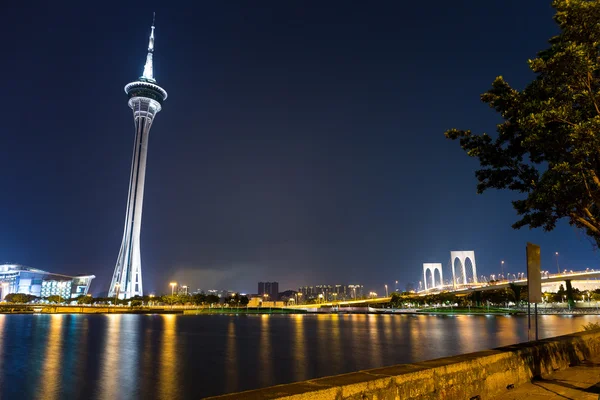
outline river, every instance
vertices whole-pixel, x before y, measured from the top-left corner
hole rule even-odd
[[[92,315],[54,314],[50,315],[0,315],[0,399],[142,399],[191,399],[401,363],[409,363],[497,347],[528,340],[527,318],[523,316],[497,316],[359,315],[254,315],[232,316],[221,315],[199,316],[167,315]],[[540,315],[539,338],[556,336],[581,330],[584,323],[600,321],[600,316]]]

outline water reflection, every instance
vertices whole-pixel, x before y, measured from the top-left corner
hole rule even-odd
[[[480,334],[479,330],[472,329],[471,316],[461,315],[463,316],[457,316],[455,319],[457,325],[457,329],[459,333],[457,338],[460,345],[458,349],[457,349],[459,353],[464,353],[473,352],[477,350],[478,346],[478,338]]]
[[[271,347],[270,324],[270,315],[266,314],[260,315],[260,330],[259,361],[259,381],[261,384],[266,386],[272,378],[273,358]]]
[[[86,373],[86,368],[88,364],[88,354],[87,347],[88,341],[89,321],[85,318],[80,327],[75,316],[70,316],[75,319],[72,322],[73,340],[77,340],[76,351],[77,358],[74,365],[71,365],[71,373],[75,373],[78,377],[77,385],[72,388],[76,393],[76,398],[84,398],[86,395],[85,388],[86,390],[86,383],[85,379]]]
[[[382,366],[382,358],[380,336],[380,330],[378,325],[378,321],[385,316],[381,315],[369,314],[367,317],[368,329],[369,333],[368,338],[371,360],[372,360],[371,365],[378,366]]]
[[[100,387],[100,399],[113,400],[119,397],[119,389],[121,385],[119,379],[118,370],[120,358],[119,344],[120,324],[122,315],[114,314],[108,314],[104,317],[108,320],[105,335],[105,345],[102,352],[102,369]]]
[[[119,340],[119,349],[121,361],[119,364],[118,372],[121,383],[120,398],[132,398],[136,392],[138,383],[137,372],[139,365],[138,343],[140,335],[137,329],[137,322],[139,319],[134,315],[121,315],[121,328],[118,336]]]
[[[273,315],[251,316],[99,315],[64,316],[0,315],[0,399],[41,398],[45,399],[84,398],[113,400],[122,399],[193,399],[232,392],[395,364],[414,362],[492,348],[527,340],[527,318],[516,316],[466,316],[444,317],[421,315],[364,315]],[[582,329],[583,323],[600,321],[599,316],[571,317],[551,315],[540,317],[539,330],[540,338],[568,333]]]
[[[234,390],[238,385],[238,376],[237,353],[237,341],[235,329],[235,320],[231,319],[228,324],[227,341],[225,357],[226,367],[226,374],[228,386],[228,390]]]
[[[6,316],[2,314],[0,314],[0,386],[1,388],[4,382],[3,376],[4,376],[3,372],[4,348],[4,332],[5,320]]]
[[[48,400],[58,399],[60,394],[60,380],[62,365],[61,360],[63,356],[62,341],[61,333],[63,326],[63,315],[52,314],[50,318],[50,324],[48,330],[47,337],[46,350],[44,358],[44,374],[38,394],[38,398]]]
[[[331,335],[329,339],[330,345],[331,362],[332,362],[334,368],[341,369],[344,362],[343,358],[344,354],[341,347],[342,345],[342,340],[340,332],[340,318],[338,314],[336,314],[331,316]]]
[[[422,318],[415,316],[411,316],[408,321],[410,337],[410,341],[411,345],[409,348],[411,359],[416,360],[424,360],[424,347],[419,345],[419,344],[423,342],[425,338],[422,336],[421,327],[421,322]]]
[[[177,360],[177,316],[172,314],[162,315],[163,323],[163,333],[161,343],[160,369],[159,380],[159,391],[161,399],[166,399],[179,398],[178,393],[181,389],[178,386],[178,373],[177,368],[179,360]],[[199,360],[193,360],[196,362]]]
[[[307,380],[307,364],[305,352],[305,339],[303,315],[300,314],[292,316],[294,323],[293,330],[294,328],[294,343],[292,349],[292,356],[295,360],[294,364],[295,366],[295,380]]]

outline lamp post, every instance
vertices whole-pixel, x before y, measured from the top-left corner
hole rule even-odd
[[[388,285],[387,284],[383,285],[385,286],[386,297],[388,297]]]
[[[504,277],[504,262],[502,259],[501,264],[501,273]]]
[[[559,262],[558,255],[559,257],[559,253],[557,252],[555,252],[556,259],[557,269],[558,274],[560,274]]]

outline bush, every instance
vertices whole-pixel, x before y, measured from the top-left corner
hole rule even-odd
[[[600,329],[600,323],[596,323],[590,322],[590,323],[583,325],[583,329],[586,331],[594,330],[599,329]]]
[[[134,300],[132,301],[131,302],[131,307],[138,307],[142,306],[142,301],[140,300]]]

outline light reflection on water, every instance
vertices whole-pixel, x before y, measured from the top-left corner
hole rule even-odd
[[[161,355],[160,360],[159,391],[161,399],[171,399],[178,398],[178,392],[180,391],[178,379],[179,377],[178,368],[181,363],[177,356],[177,345],[178,341],[177,328],[177,321],[178,319],[176,315],[162,315],[163,322],[162,333],[162,337],[160,343]]]
[[[120,344],[121,340],[120,335],[120,325],[122,319],[120,315],[113,314],[109,314],[105,316],[109,322],[106,327],[104,351],[99,356],[101,357],[102,373],[100,391],[100,399],[112,399],[116,398],[119,391],[120,384],[119,379]]]
[[[45,348],[44,365],[44,377],[41,381],[37,398],[51,400],[59,398],[61,381],[60,380],[62,364],[61,360],[64,354],[61,334],[63,327],[63,315],[56,315],[51,315],[49,330],[47,333],[47,343]]]
[[[527,340],[527,318],[519,316],[428,316],[398,315],[274,315],[233,316],[110,315],[0,315],[0,398],[23,398],[62,399],[81,398],[114,400],[123,399],[194,399],[228,392],[237,391],[394,364],[414,362],[497,347]],[[539,333],[541,338],[582,330],[583,324],[600,320],[598,316],[572,316],[540,315]]]

